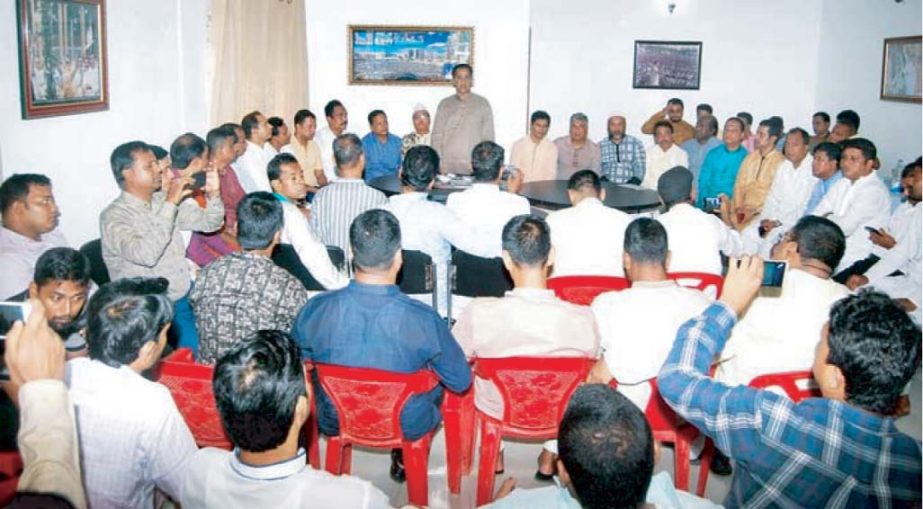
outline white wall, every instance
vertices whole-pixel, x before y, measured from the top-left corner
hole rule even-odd
[[[391,132],[400,136],[412,131],[412,108],[417,103],[425,103],[434,117],[439,100],[454,93],[452,86],[348,86],[348,24],[444,25],[474,26],[474,92],[488,98],[492,106],[497,142],[508,147],[520,134],[526,107],[529,0],[472,0],[462,3],[397,0],[389,2],[374,0],[352,0],[346,5],[340,2],[306,0],[310,108],[319,117],[319,125],[325,125],[322,108],[331,99],[339,99],[346,107],[350,116],[348,130],[362,136],[368,132],[367,114],[374,109],[382,109],[388,114]]]
[[[28,172],[44,173],[52,179],[56,198],[62,213],[61,226],[70,244],[76,246],[99,235],[98,214],[119,193],[108,165],[110,152],[121,142],[137,139],[167,146],[177,134],[190,129],[203,134],[206,127],[204,63],[206,34],[205,25],[207,0],[119,0],[107,2],[107,22],[110,107],[108,111],[44,119],[22,120],[20,112],[18,57],[15,2],[0,2],[0,66],[7,71],[0,75],[0,146],[3,176]]]
[[[590,117],[590,137],[596,141],[606,136],[606,118],[616,111],[627,117],[629,133],[639,136],[641,124],[671,97],[680,97],[686,104],[686,120],[694,123],[695,105],[704,102],[711,104],[720,123],[740,110],[750,111],[757,122],[771,115],[781,115],[789,128],[798,125],[809,127],[813,111],[821,4],[802,0],[777,0],[773,2],[743,2],[736,0],[676,1],[674,14],[668,14],[666,0],[637,1],[633,0],[531,0],[532,60],[530,109],[544,109],[552,116],[551,137],[567,133],[569,114],[581,110]],[[700,89],[695,91],[633,89],[632,84],[634,40],[702,41],[702,64]],[[642,141],[649,145],[653,140],[645,136]]]
[[[824,0],[820,40],[820,57],[818,63],[816,97],[817,108],[827,111],[833,116],[841,109],[852,108],[861,116],[860,134],[872,140],[878,148],[883,170],[890,170],[900,158],[907,164],[921,155],[921,104],[884,101],[880,100],[880,86],[883,46],[883,39],[891,37],[921,35],[921,0],[909,0],[899,3],[889,0],[874,1],[866,0]]]

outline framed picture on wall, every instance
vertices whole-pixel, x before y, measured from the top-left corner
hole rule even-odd
[[[921,36],[888,38],[884,40],[881,86],[880,99],[885,100],[914,102],[921,103],[921,88],[923,88],[923,77],[921,73]]]
[[[106,44],[105,0],[16,0],[18,7],[19,52],[22,116],[25,119],[80,113],[108,109],[108,94]]]
[[[455,65],[465,63],[473,66],[474,44],[474,27],[440,26],[436,27],[408,26],[349,25],[348,30],[349,68],[348,82],[352,85],[446,85],[451,83],[451,70]]]
[[[700,88],[702,42],[654,41],[635,41],[634,52],[633,81],[633,88],[640,89],[686,89],[696,90]]]

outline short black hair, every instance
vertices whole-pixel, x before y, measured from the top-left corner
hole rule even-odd
[[[170,155],[172,162],[172,166],[177,169],[186,169],[193,160],[203,155],[208,147],[205,141],[197,135],[191,132],[187,132],[176,138],[171,145],[170,150]]]
[[[746,129],[745,121],[740,117],[738,116],[734,116],[736,117],[731,117],[727,119],[725,125],[729,122],[734,122],[738,123],[740,128],[742,132]]]
[[[623,245],[624,250],[634,262],[645,264],[652,264],[665,265],[668,251],[668,238],[666,230],[659,221],[650,218],[640,217],[632,221],[625,230]]]
[[[795,127],[788,131],[788,136],[800,136],[806,146],[810,143],[810,137],[807,131],[799,127]]]
[[[844,375],[846,401],[870,412],[885,415],[893,415],[901,392],[919,366],[921,361],[920,330],[904,310],[885,294],[864,289],[833,304],[830,311],[828,341],[829,350],[826,361],[840,369]]]
[[[155,159],[159,161],[162,160],[170,155],[168,151],[162,147],[158,145],[149,145],[148,146],[151,151],[154,155]]]
[[[269,181],[278,180],[281,174],[281,167],[284,165],[293,163],[298,164],[297,158],[291,154],[287,153],[279,153],[272,158],[267,165],[267,176]]]
[[[684,108],[684,104],[682,100],[678,98],[674,97],[675,98],[670,98],[667,103],[669,105],[671,104],[678,105]]]
[[[502,231],[502,249],[508,253],[515,264],[519,266],[542,266],[548,261],[551,245],[550,227],[541,217],[530,215],[519,215],[513,217],[507,222]]]
[[[817,111],[812,117],[812,119],[817,117],[821,117],[824,121],[825,122],[829,124],[831,120],[831,119],[828,113],[823,111]]]
[[[452,68],[451,75],[454,79],[457,72],[458,71],[464,69],[468,70],[470,75],[473,76],[473,70],[471,66],[469,64],[465,63],[460,63],[462,64],[457,64]]]
[[[428,187],[434,180],[439,168],[440,160],[438,153],[429,146],[419,145],[409,149],[405,155],[402,164],[402,171],[400,177],[402,186],[410,187],[419,192],[426,191]]]
[[[26,174],[15,174],[6,179],[0,186],[0,214],[5,214],[14,203],[26,200],[30,190],[31,186],[38,186],[51,187],[51,180],[46,175],[28,173]]]
[[[375,117],[379,115],[383,115],[387,120],[387,116],[386,114],[383,110],[379,109],[376,109],[371,111],[368,115],[368,122],[370,126],[371,126]]]
[[[873,142],[864,138],[851,138],[845,140],[840,143],[842,152],[841,155],[849,148],[854,148],[860,150],[867,161],[871,161],[877,159],[877,149]]]
[[[288,333],[276,330],[259,330],[244,338],[218,360],[214,368],[213,387],[215,399],[225,431],[233,444],[242,450],[250,452],[261,452],[271,450],[284,443],[294,420],[298,397],[307,396],[304,370],[298,348]]]
[[[231,122],[227,122],[218,127],[223,128],[229,129],[233,131],[235,135],[235,141],[237,138],[237,130],[239,130],[243,131],[243,129],[241,125],[236,123]]]
[[[247,250],[265,249],[271,244],[275,234],[283,228],[283,212],[281,203],[271,193],[263,191],[248,193],[237,205],[237,240],[242,249]]]
[[[919,157],[916,160],[906,165],[903,169],[901,173],[901,180],[905,179],[911,176],[915,170],[923,170],[923,158]]]
[[[697,105],[696,109],[697,113],[699,111],[707,111],[709,115],[713,115],[713,109],[711,105],[706,103],[702,103]]]
[[[344,133],[337,137],[333,142],[333,146],[334,158],[337,168],[346,167],[350,167],[358,163],[360,157],[364,154],[364,150],[361,141],[358,136],[352,133]]]
[[[559,428],[558,445],[560,458],[571,479],[573,487],[581,506],[588,509],[637,508],[644,503],[654,468],[654,448],[652,431],[643,413],[621,393],[605,384],[585,384],[578,387],[570,399]]]
[[[569,177],[567,186],[568,190],[572,190],[584,193],[588,193],[591,191],[597,196],[600,194],[602,187],[599,176],[593,171],[588,169],[584,169],[576,172]]]
[[[398,220],[391,212],[380,209],[373,209],[362,213],[352,222],[349,233],[353,254],[353,261],[357,268],[369,270],[385,270],[390,267],[395,255],[401,248],[401,233]]]
[[[307,109],[301,109],[296,112],[293,120],[295,125],[299,125],[303,123],[307,118],[313,118],[316,122],[316,117],[314,113]]]
[[[824,152],[827,156],[830,159],[838,161],[840,160],[842,149],[839,143],[827,142],[823,142],[815,146],[813,153],[816,155],[817,152]]]
[[[271,127],[271,136],[277,136],[281,127],[285,125],[282,117],[274,116],[267,119],[267,121]]]
[[[331,117],[334,115],[334,111],[336,107],[341,107],[345,108],[341,102],[337,99],[333,99],[326,104],[324,108],[324,112],[326,117]]]
[[[674,129],[672,125],[669,121],[663,120],[662,120],[655,123],[653,131],[655,133],[660,128],[666,128],[671,132],[669,133],[674,133]]]
[[[68,247],[56,247],[47,250],[40,256],[36,262],[33,274],[33,281],[39,288],[52,281],[69,281],[85,287],[89,285],[91,269],[89,260],[83,254],[76,250]]]
[[[823,217],[808,215],[799,219],[789,233],[792,241],[797,243],[799,256],[803,259],[812,259],[822,262],[832,271],[838,266],[845,252],[846,244],[845,236],[841,228],[835,223]]]
[[[236,141],[236,133],[234,127],[226,125],[222,125],[211,130],[207,133],[206,140],[210,153],[214,154],[216,152],[229,140],[232,146]]]
[[[151,151],[150,146],[142,141],[136,140],[121,144],[114,149],[110,157],[110,164],[113,175],[120,188],[124,183],[124,178],[123,171],[131,168],[136,158],[137,152],[146,152]]]
[[[173,319],[173,304],[167,295],[168,280],[161,278],[124,278],[105,284],[91,297],[88,304],[87,343],[90,358],[116,368],[129,364],[136,359],[142,346],[149,341],[157,341],[159,333]]]
[[[859,115],[853,110],[848,109],[844,110],[837,114],[836,118],[836,122],[842,124],[846,125],[851,128],[854,132],[858,132],[860,126],[861,120]]]
[[[472,172],[475,181],[482,182],[489,182],[494,181],[499,177],[504,158],[504,149],[499,145],[491,141],[484,141],[477,144],[472,150],[471,156]]]
[[[244,132],[245,138],[249,139],[253,130],[259,127],[258,115],[259,116],[263,114],[259,111],[255,110],[247,114],[242,118],[241,122],[241,126]]]
[[[530,124],[532,124],[539,120],[545,120],[549,122],[549,126],[551,120],[550,115],[546,111],[542,110],[538,110],[533,112],[530,118]]]
[[[769,136],[774,137],[778,140],[782,136],[782,132],[783,126],[778,120],[774,120],[779,117],[770,117],[759,122],[758,127],[767,127]]]
[[[753,121],[753,117],[750,113],[745,111],[741,111],[736,114],[736,117],[744,122],[748,125],[752,125]]]

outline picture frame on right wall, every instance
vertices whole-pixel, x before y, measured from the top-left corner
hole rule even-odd
[[[633,89],[673,89],[696,90],[700,89],[702,48],[702,42],[678,41],[652,41],[636,40],[634,46]]]
[[[923,55],[923,37],[919,36],[885,38],[883,46],[883,55],[880,99],[884,100],[921,103],[921,92],[923,92],[923,76],[921,62],[921,55]]]

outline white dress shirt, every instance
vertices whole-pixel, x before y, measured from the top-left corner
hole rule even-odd
[[[600,332],[600,344],[607,367],[618,382],[618,389],[644,412],[651,392],[648,380],[657,376],[676,339],[677,331],[682,324],[701,313],[713,301],[702,292],[677,285],[674,280],[654,282],[637,281],[628,289],[603,293],[594,300],[591,307]]]
[[[555,250],[555,256],[552,277],[575,275],[595,275],[624,277],[623,262],[622,258],[624,233],[632,218],[628,215],[616,209],[607,207],[598,198],[585,198],[573,207],[552,212],[546,219],[551,231],[551,240]]]
[[[900,271],[907,274],[915,270],[919,273],[921,262],[921,230],[923,226],[921,219],[921,206],[904,202],[895,209],[890,218],[886,231],[895,238],[896,243],[890,250],[874,244],[871,253],[881,258],[865,274],[871,283],[886,277],[896,271]]]
[[[76,411],[82,470],[88,503],[91,508],[125,508],[148,509],[153,507],[155,486],[174,499],[179,499],[181,483],[187,473],[186,466],[196,450],[194,439],[166,387],[146,379],[126,366],[115,368],[88,358],[79,358],[68,361],[66,379]]]
[[[46,250],[56,247],[66,247],[67,243],[62,233],[57,229],[43,235],[36,241],[19,234],[5,227],[0,226],[0,300],[5,300],[26,290],[33,279],[35,266],[38,259]]]
[[[316,470],[307,464],[304,449],[299,449],[298,454],[289,460],[263,466],[248,465],[238,458],[239,452],[212,448],[203,448],[197,452],[190,462],[183,486],[180,502],[184,509],[234,508],[345,508],[368,509],[391,508],[388,497],[369,482],[349,475],[335,476],[325,471]]]
[[[283,227],[281,239],[282,243],[290,244],[296,251],[301,262],[315,279],[319,283],[327,290],[333,290],[345,287],[349,282],[348,276],[338,271],[330,260],[326,247],[315,235],[307,219],[298,209],[296,205],[287,201],[282,202],[283,210]]]
[[[473,230],[469,253],[476,256],[492,258],[501,256],[502,248],[502,229],[512,217],[530,213],[530,205],[526,198],[509,192],[501,191],[496,183],[474,183],[469,190],[450,194],[447,199],[446,206],[457,215],[461,222]]]
[[[856,261],[864,258],[871,252],[874,245],[869,239],[869,232],[865,230],[866,226],[880,228],[888,224],[890,218],[891,202],[888,190],[882,181],[873,172],[853,182],[846,178],[841,179],[828,192],[815,209],[813,215],[826,217],[840,226],[846,238],[846,251],[834,274],[850,266]]]
[[[337,137],[330,129],[329,126],[324,126],[317,130],[314,139],[320,150],[322,164],[325,177],[329,183],[337,180],[336,167],[334,158],[333,143]]]
[[[694,272],[716,274],[722,273],[720,252],[730,257],[738,256],[742,248],[742,244],[739,234],[731,229],[715,216],[704,212],[686,203],[681,203],[674,206],[667,212],[657,217],[667,232],[668,246],[671,253],[671,260],[668,268],[669,272]]]
[[[745,385],[758,375],[791,371],[810,370],[815,357],[815,348],[820,338],[822,327],[828,321],[830,306],[850,294],[848,288],[830,279],[822,279],[799,269],[789,268],[785,275],[781,292],[778,296],[762,295],[757,297],[736,324],[721,356],[724,360],[719,367],[715,376],[723,382],[734,385]]]
[[[675,144],[670,147],[667,151],[663,151],[658,144],[654,144],[646,149],[646,165],[644,178],[640,186],[657,191],[657,183],[660,176],[670,169],[676,166],[688,167],[688,155],[682,148]]]
[[[237,175],[242,188],[248,193],[260,191],[272,192],[267,175],[267,165],[270,160],[267,156],[267,151],[263,148],[248,140],[247,140],[245,153],[240,156],[234,163],[234,169]]]
[[[776,220],[790,227],[795,224],[802,215],[813,190],[819,180],[812,175],[813,156],[807,155],[802,161],[799,167],[795,168],[791,160],[787,159],[782,163],[776,171],[770,190],[763,207],[760,219]]]

